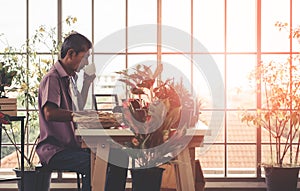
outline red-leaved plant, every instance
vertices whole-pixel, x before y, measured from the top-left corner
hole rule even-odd
[[[137,164],[141,167],[150,166],[156,166],[162,163],[171,151],[180,145],[174,144],[167,147],[159,147],[167,142],[168,142],[171,138],[179,143],[181,138],[185,131],[185,129],[191,126],[191,121],[196,122],[198,119],[198,111],[199,107],[195,107],[194,98],[182,84],[176,84],[171,80],[162,81],[159,78],[163,70],[163,65],[159,64],[153,73],[150,66],[138,65],[132,71],[126,70],[117,73],[121,75],[121,79],[119,81],[123,82],[129,87],[128,92],[129,92],[128,97],[123,103],[123,117],[126,125],[134,132],[135,136],[130,143],[126,144],[128,153],[135,159]]]

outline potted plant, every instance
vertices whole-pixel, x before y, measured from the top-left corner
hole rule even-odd
[[[262,103],[260,107],[255,112],[246,111],[242,114],[241,121],[254,126],[262,128],[268,132],[269,152],[268,156],[271,158],[260,165],[265,169],[266,181],[269,190],[296,190],[297,186],[299,169],[300,167],[298,159],[299,158],[300,140],[300,77],[299,73],[300,69],[299,60],[299,55],[296,55],[296,57],[287,59],[286,62],[278,62],[274,61],[266,62],[261,62],[256,72],[252,73],[251,78],[252,82],[256,83],[261,89],[260,91]],[[280,29],[287,27],[287,24],[277,22],[276,25]],[[299,39],[299,30],[293,30],[293,37]],[[276,172],[280,173],[277,178]]]
[[[13,63],[1,61],[0,64],[0,110],[6,113],[7,114],[15,116],[17,115],[17,99],[15,98],[8,98],[6,95],[6,91],[7,91],[6,87],[10,87],[12,84],[12,82],[17,73],[17,71],[13,69]],[[13,89],[12,87],[10,90]]]
[[[17,100],[16,98],[8,97],[7,92],[16,90],[15,89],[15,87],[11,85],[15,82],[17,73],[18,73],[16,68],[17,66],[17,56],[13,55],[8,55],[8,54],[12,48],[11,47],[7,47],[4,51],[4,53],[0,60],[0,110],[7,114],[15,116],[17,115]]]
[[[128,92],[130,92],[128,97],[123,103],[123,118],[126,126],[130,128],[135,135],[131,142],[126,144],[126,150],[133,159],[135,166],[131,170],[133,186],[133,191],[148,190],[154,191],[160,189],[161,179],[163,171],[159,166],[171,160],[176,154],[172,152],[179,150],[182,145],[182,138],[186,130],[190,125],[190,123],[198,121],[198,113],[195,112],[195,104],[192,97],[182,83],[176,84],[171,80],[162,81],[159,78],[163,70],[163,65],[159,64],[153,73],[150,66],[142,65],[138,65],[132,70],[125,70],[117,73],[121,75],[120,81],[125,83],[129,88]],[[149,181],[152,177],[156,180]]]
[[[17,71],[12,69],[10,63],[0,62],[0,98],[7,98],[5,94],[5,87],[10,87],[12,83],[12,81],[14,77],[17,73]]]

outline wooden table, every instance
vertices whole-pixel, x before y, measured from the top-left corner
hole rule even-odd
[[[128,129],[80,129],[80,128],[76,130],[76,135],[83,137],[83,140],[87,142],[88,146],[95,155],[92,158],[92,185],[93,191],[104,191],[104,188],[106,176],[107,163],[111,144],[111,139],[118,142],[122,142],[129,141],[133,137],[133,133]],[[207,129],[199,129],[189,128],[185,136],[190,138],[190,141],[186,148],[185,147],[177,157],[180,162],[178,163],[176,173],[176,177],[177,191],[195,191],[195,180],[189,177],[195,177],[194,167],[195,153],[195,147],[199,147],[203,142],[204,135],[207,133]],[[97,153],[101,153],[101,157],[98,156]]]

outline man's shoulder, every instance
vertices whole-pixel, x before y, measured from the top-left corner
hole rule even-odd
[[[53,86],[53,85],[56,86],[60,84],[63,80],[60,76],[56,71],[55,68],[51,68],[47,73],[48,74],[44,75],[40,83],[40,88],[42,88],[50,85]]]
[[[64,78],[66,75],[67,77],[67,75],[59,62],[58,60],[50,69],[44,77],[44,78],[48,79],[46,78],[55,78],[59,79],[60,78]]]
[[[59,75],[56,69],[54,68],[56,67],[52,67],[45,76],[46,77],[59,77]]]
[[[46,81],[50,79],[58,79],[59,77],[59,76],[53,67],[43,76],[43,77],[41,81],[42,82]]]

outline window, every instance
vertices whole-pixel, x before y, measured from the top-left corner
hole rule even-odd
[[[211,137],[206,137],[204,146],[196,149],[196,157],[199,158],[206,177],[262,177],[256,165],[261,162],[262,152],[261,143],[257,129],[248,127],[239,120],[239,112],[243,109],[255,110],[260,98],[256,95],[256,87],[249,87],[247,75],[256,68],[260,60],[283,59],[292,54],[298,54],[300,46],[298,42],[290,41],[288,37],[289,31],[279,31],[274,25],[277,21],[286,22],[292,26],[300,25],[300,14],[296,7],[300,7],[300,2],[296,0],[205,0],[192,0],[188,1],[176,0],[146,0],[142,2],[138,0],[91,0],[85,1],[75,0],[54,1],[50,0],[40,1],[36,0],[30,1],[18,2],[19,6],[15,7],[16,0],[1,2],[2,8],[0,14],[3,18],[0,22],[1,27],[0,36],[1,40],[0,47],[1,55],[7,41],[12,46],[19,46],[41,25],[57,27],[57,31],[66,32],[71,29],[82,33],[91,39],[95,45],[92,60],[96,64],[97,76],[93,89],[94,93],[114,93],[124,91],[120,85],[116,82],[117,76],[114,72],[138,64],[162,62],[171,72],[165,73],[166,77],[175,76],[176,72],[184,73],[186,81],[194,92],[205,100],[205,105],[202,112],[208,121],[212,132]],[[64,19],[69,16],[77,17],[78,22],[69,29],[67,24],[62,24]],[[224,86],[224,91],[215,97],[211,94],[215,85]],[[46,57],[52,54],[41,46],[39,54]],[[19,106],[20,114],[25,111],[34,109]],[[11,9],[14,9],[14,17],[8,17]],[[212,71],[206,71],[207,67],[211,67]],[[118,97],[122,99],[126,95],[122,94]],[[159,24],[163,26],[160,31]],[[212,62],[214,66],[206,63]],[[61,17],[62,21],[57,21]]]

